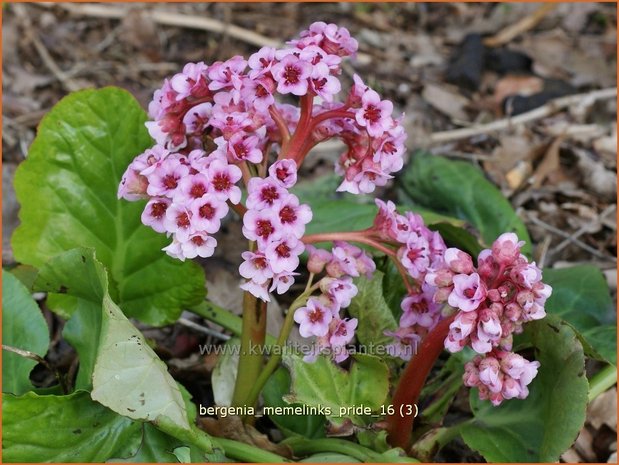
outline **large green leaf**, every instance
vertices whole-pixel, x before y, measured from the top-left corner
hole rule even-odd
[[[130,418],[161,424],[170,424],[182,430],[191,430],[182,396],[177,384],[167,370],[166,366],[149,346],[142,335],[124,315],[106,293],[103,299],[102,328],[97,357],[94,370],[92,398],[116,412]]]
[[[588,387],[585,372],[583,349],[573,329],[557,317],[549,316],[544,319],[528,324],[527,330],[535,347],[536,357],[541,363],[538,375],[529,387],[530,395],[524,400],[508,400],[498,407],[494,407],[487,401],[479,401],[476,390],[471,391],[471,404],[475,417],[470,423],[461,429],[464,441],[472,448],[479,451],[488,462],[555,462],[564,451],[573,443],[584,423],[587,403]]]
[[[63,335],[66,339],[77,351],[80,363],[77,379],[75,385],[76,389],[90,389],[92,385],[92,374],[94,367],[101,328],[101,308],[104,294],[109,291],[108,280],[106,271],[99,261],[95,258],[93,249],[77,248],[60,254],[48,261],[40,270],[34,284],[35,288],[48,292],[63,303],[62,307],[68,314],[69,319],[63,330]]]
[[[482,171],[469,163],[426,154],[422,152],[416,152],[411,159],[409,165],[399,179],[400,186],[406,197],[421,205],[468,221],[478,229],[486,245],[490,245],[503,232],[515,232],[520,239],[527,242],[522,252],[531,255],[531,241],[524,224],[514,211],[508,201],[495,186],[486,179]]]
[[[559,315],[577,329],[591,347],[605,359],[616,365],[617,358],[616,347],[617,335],[615,310],[605,278],[598,268],[588,265],[582,265],[573,267],[558,269],[544,269],[543,274],[543,281],[552,286],[553,291],[545,306],[547,312]]]
[[[299,403],[311,406],[328,408],[331,414],[326,417],[338,425],[348,419],[354,424],[362,426],[367,418],[354,412],[344,412],[339,409],[363,406],[369,407],[373,412],[377,412],[387,399],[389,387],[389,370],[386,364],[375,356],[356,354],[348,372],[332,362],[330,358],[323,355],[317,357],[316,361],[309,363],[304,361],[298,355],[286,354],[283,359],[291,374],[291,393],[284,399],[290,403]]]
[[[358,289],[358,294],[354,297],[348,310],[350,315],[358,319],[358,327],[356,331],[356,336],[360,343],[368,347],[372,344],[375,348],[378,346],[383,347],[393,342],[393,338],[384,334],[385,331],[396,331],[398,324],[394,316],[394,310],[390,308],[385,299],[383,288],[383,281],[385,276],[381,271],[376,271],[372,279],[369,280],[363,277],[357,279],[355,283]],[[383,353],[377,355],[386,355]]]
[[[160,250],[170,240],[141,224],[140,215],[146,203],[117,200],[116,195],[121,176],[132,159],[153,143],[144,126],[146,115],[130,94],[119,88],[108,87],[100,90],[84,90],[67,96],[51,110],[41,123],[27,159],[18,169],[14,181],[17,198],[21,205],[20,225],[15,231],[12,242],[15,257],[20,262],[39,267],[52,257],[64,251],[78,247],[94,247],[118,291],[118,301],[129,315],[151,324],[159,325],[175,321],[183,307],[198,303],[204,297],[204,275],[196,263],[173,260]]]
[[[325,425],[326,421],[324,415],[277,415],[273,414],[268,416],[278,427],[284,434],[289,435],[298,434],[308,438],[318,438],[325,437]],[[289,372],[284,368],[280,367],[270,377],[264,387],[262,394],[264,401],[266,407],[296,407],[301,405],[299,404],[288,405],[284,400],[284,396],[289,393],[290,389],[291,378]]]
[[[42,357],[47,353],[49,342],[49,334],[47,325],[39,308],[27,289],[18,279],[9,272],[3,270],[2,277],[2,306],[3,310],[2,325],[2,341],[5,345],[32,352]],[[36,365],[35,361],[7,351],[2,351],[2,392],[20,395],[33,389],[29,376],[31,370]]]
[[[103,462],[112,457],[127,457],[135,454],[140,444],[142,424],[118,415],[100,404],[92,401],[88,393],[81,391],[67,396],[40,396],[34,393],[28,393],[20,397],[7,394],[3,395],[3,450],[2,457],[4,462]]]

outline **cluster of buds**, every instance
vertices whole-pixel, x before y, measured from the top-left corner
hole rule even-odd
[[[493,244],[492,248],[484,250],[478,255],[478,266],[474,267],[471,256],[460,250],[452,248],[446,250],[444,254],[445,268],[426,275],[426,282],[438,288],[434,300],[439,303],[447,303],[458,310],[450,327],[444,346],[451,352],[457,352],[469,344],[475,352],[482,355],[480,360],[470,362],[467,366],[466,382],[479,387],[481,395],[491,399],[497,405],[505,398],[526,396],[526,386],[535,376],[537,365],[521,361],[515,354],[511,354],[513,335],[522,332],[523,323],[543,318],[545,314],[544,305],[551,292],[551,287],[543,283],[541,271],[534,262],[530,263],[520,250],[523,244],[514,233],[503,233]],[[522,366],[525,374],[520,375],[513,366]],[[515,389],[519,389],[519,395],[513,395]]]
[[[359,291],[353,282],[353,277],[358,277],[362,275],[370,280],[375,270],[375,263],[363,250],[346,242],[340,241],[335,241],[331,252],[308,245],[307,247],[309,254],[308,269],[312,275],[317,275],[325,271],[325,275],[319,282],[320,295],[310,297],[305,306],[297,309],[294,315],[294,319],[299,325],[300,335],[305,338],[316,337],[316,342],[313,351],[305,356],[305,361],[313,361],[320,353],[329,354],[337,364],[347,359],[349,355],[347,346],[353,339],[358,322],[356,318],[349,319],[341,317],[341,311],[348,307]]]
[[[436,288],[425,282],[425,277],[428,272],[443,267],[443,256],[446,246],[440,234],[429,229],[419,215],[409,212],[404,215],[399,214],[393,202],[386,202],[376,199],[379,210],[372,226],[379,239],[397,246],[396,258],[417,285],[408,287],[408,292],[401,304],[402,312],[396,332],[386,332],[386,335],[394,337],[395,341],[388,349],[392,356],[410,360],[418,344],[425,335],[436,326],[441,317],[441,305],[432,301]]]
[[[249,239],[256,242],[256,251],[248,251],[241,254],[244,260],[239,269],[241,275],[248,280],[240,287],[265,301],[270,301],[268,292],[276,291],[279,295],[285,293],[294,282],[295,271],[299,264],[299,255],[306,249],[301,241],[305,231],[305,225],[311,221],[312,213],[310,207],[300,203],[298,198],[287,190],[295,184],[297,177],[295,161],[285,159],[274,163],[269,169],[269,176],[265,178],[252,178],[248,184],[247,210],[243,217],[243,234]]]

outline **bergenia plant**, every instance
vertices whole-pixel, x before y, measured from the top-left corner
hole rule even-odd
[[[171,239],[164,251],[178,260],[212,256],[218,243],[213,236],[232,209],[243,221],[242,233],[249,242],[238,272],[245,281],[239,287],[252,296],[244,304],[263,308],[271,300],[270,293],[285,294],[301,275],[301,255],[306,251],[308,279],[304,292],[291,307],[287,316],[299,324],[300,336],[315,339],[314,349],[303,357],[309,364],[322,352],[339,364],[349,357],[348,347],[354,342],[358,319],[346,317],[346,309],[358,292],[354,279],[361,276],[371,279],[376,267],[370,251],[390,257],[408,291],[401,303],[402,314],[387,353],[409,361],[423,340],[434,341],[453,353],[469,347],[479,355],[465,365],[464,384],[478,389],[480,397],[498,405],[506,399],[524,398],[540,364],[512,352],[513,335],[522,332],[524,323],[545,317],[544,304],[552,289],[542,282],[542,271],[519,251],[523,243],[514,233],[506,232],[475,259],[458,248],[448,248],[440,234],[428,228],[420,216],[411,212],[400,214],[392,202],[375,199],[378,210],[373,226],[364,230],[305,234],[306,225],[312,221],[313,211],[292,192],[306,157],[317,144],[330,139],[341,139],[346,146],[334,169],[343,178],[337,190],[357,194],[374,192],[377,186],[384,186],[402,166],[406,134],[401,123],[404,115],[393,115],[393,105],[355,75],[352,86],[346,90],[342,77],[342,60],[355,54],[358,44],[343,27],[318,21],[281,49],[265,47],[247,58],[236,56],[220,63],[189,63],[156,91],[149,107],[150,120],[146,125],[156,145],[136,157],[124,175],[117,194],[129,201],[148,199],[141,221]],[[437,351],[421,351],[409,365],[416,380],[409,385],[406,373],[395,394],[397,401],[410,391],[409,404],[417,401],[414,391],[420,387],[429,371],[419,372],[419,366],[431,367]],[[272,363],[245,395],[237,384],[236,400],[254,405],[262,386],[275,367]],[[409,420],[398,415],[391,418],[392,443],[406,447],[409,431],[398,424]],[[243,323],[253,335],[243,342],[263,343],[265,326],[246,318]],[[282,341],[286,340],[291,325],[284,325]],[[319,243],[333,243],[327,250],[313,246]],[[239,370],[249,370],[241,358]]]
[[[85,90],[66,96],[42,121],[27,158],[18,168],[14,182],[21,220],[11,240],[16,264],[3,274],[3,460],[7,462],[173,462],[280,462],[286,460],[353,462],[445,461],[456,437],[489,462],[557,462],[583,427],[587,403],[614,384],[616,375],[616,338],[611,297],[599,269],[585,266],[539,270],[526,228],[503,195],[471,164],[417,152],[406,161],[404,116],[343,62],[356,56],[358,43],[343,26],[318,22],[281,48],[264,47],[247,57],[236,56],[219,63],[189,63],[155,90],[147,115],[135,99],[120,88]],[[240,307],[207,294],[203,265],[208,268],[216,252],[235,264]],[[335,139],[342,149],[332,174],[317,180],[304,163],[318,144]],[[50,342],[50,325],[53,342],[70,356],[45,358]],[[233,255],[223,239],[237,232],[239,248]],[[267,334],[267,315],[276,333]]]

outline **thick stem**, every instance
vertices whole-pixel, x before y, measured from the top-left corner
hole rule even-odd
[[[330,452],[343,454],[363,462],[373,462],[377,463],[384,462],[384,458],[379,454],[368,448],[347,440],[333,438],[311,439],[298,436],[286,439],[281,443],[291,449],[295,456],[302,456],[319,453]]]
[[[591,401],[617,383],[617,366],[609,365],[600,370],[599,372],[592,376],[589,382],[589,401]]]
[[[247,398],[246,405],[253,406],[257,401],[259,395],[272,373],[274,372],[282,358],[283,353],[285,349],[285,345],[294,323],[294,315],[295,311],[306,303],[308,298],[311,293],[311,278],[305,291],[293,302],[289,308],[281,329],[275,346],[271,347],[271,354],[267,363],[252,388]]]
[[[251,293],[245,291],[243,301],[243,320],[241,337],[240,356],[238,366],[237,377],[232,402],[232,406],[242,406],[247,405],[247,401],[250,390],[256,381],[262,368],[263,358],[261,352],[258,348],[264,345],[266,334],[266,303],[252,295]]]
[[[362,243],[370,246],[384,253],[389,256],[394,256],[396,255],[395,251],[387,247],[371,237],[371,230],[361,230],[363,231],[341,232],[319,233],[316,234],[306,235],[302,237],[302,242],[308,244],[321,242],[346,241]]]
[[[283,148],[289,143],[290,137],[290,133],[287,124],[286,120],[276,107],[274,103],[269,109],[270,116],[272,117],[278,128],[282,137],[281,142]]]
[[[240,218],[241,220],[248,209],[243,205],[241,203],[235,204],[229,201],[227,201],[228,206],[237,213]]]
[[[400,416],[401,406],[406,405],[412,405],[417,403],[422,388],[432,367],[444,348],[444,341],[449,331],[449,326],[455,317],[455,314],[450,317],[443,319],[424,339],[416,354],[406,367],[398,383],[392,402],[395,413],[387,417],[388,442],[394,447],[399,447],[408,450],[414,419],[412,415]]]

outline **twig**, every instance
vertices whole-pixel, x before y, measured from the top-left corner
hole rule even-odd
[[[559,244],[552,250],[553,256],[562,250],[571,243],[573,239],[576,239],[588,231],[591,225],[589,224],[585,224],[563,241]],[[606,216],[614,210],[616,206],[614,204],[608,206],[600,213],[599,218],[600,224]]]
[[[67,91],[72,92],[81,89],[81,86],[71,79],[57,64],[35,33],[30,19],[24,6],[16,3],[13,7],[16,14],[22,21],[23,27],[23,31],[28,40],[32,43],[40,57],[46,66],[61,83]]]
[[[176,13],[169,11],[154,9],[143,13],[145,17],[160,25],[171,26],[200,30],[228,35],[229,37],[260,47],[266,46],[274,47],[282,46],[282,42],[232,24],[228,24],[214,19]],[[112,19],[122,19],[127,15],[128,9],[109,5],[89,4],[54,3],[39,3],[38,5],[46,8],[59,7],[74,14],[93,17]],[[360,64],[365,65],[371,62],[370,55],[363,53],[357,53],[356,58]]]
[[[559,5],[554,3],[545,3],[531,14],[526,16],[515,23],[508,26],[495,35],[484,40],[484,45],[491,47],[495,47],[503,45],[509,42],[517,36],[536,26],[546,15],[554,10]]]
[[[597,257],[606,260],[610,260],[616,263],[617,259],[601,252],[576,238],[573,238],[570,234],[547,223],[541,220],[531,213],[529,213],[528,217],[531,222],[551,232],[567,239],[575,245]]]
[[[430,137],[430,144],[442,143],[489,133],[506,129],[543,118],[569,106],[586,102],[592,103],[598,100],[616,98],[617,94],[617,87],[598,90],[585,93],[572,95],[555,99],[542,106],[528,112],[512,117],[499,120],[483,125],[433,133]]]
[[[204,326],[198,324],[192,321],[185,318],[179,318],[178,323],[182,324],[182,325],[195,330],[203,333],[217,338],[226,341],[232,338],[230,336],[222,333]]]
[[[67,387],[63,378],[60,373],[51,366],[44,358],[33,352],[7,345],[2,344],[2,349],[16,354],[20,356],[34,361],[43,365],[48,370],[54,374],[63,391],[66,395],[68,392]]]

